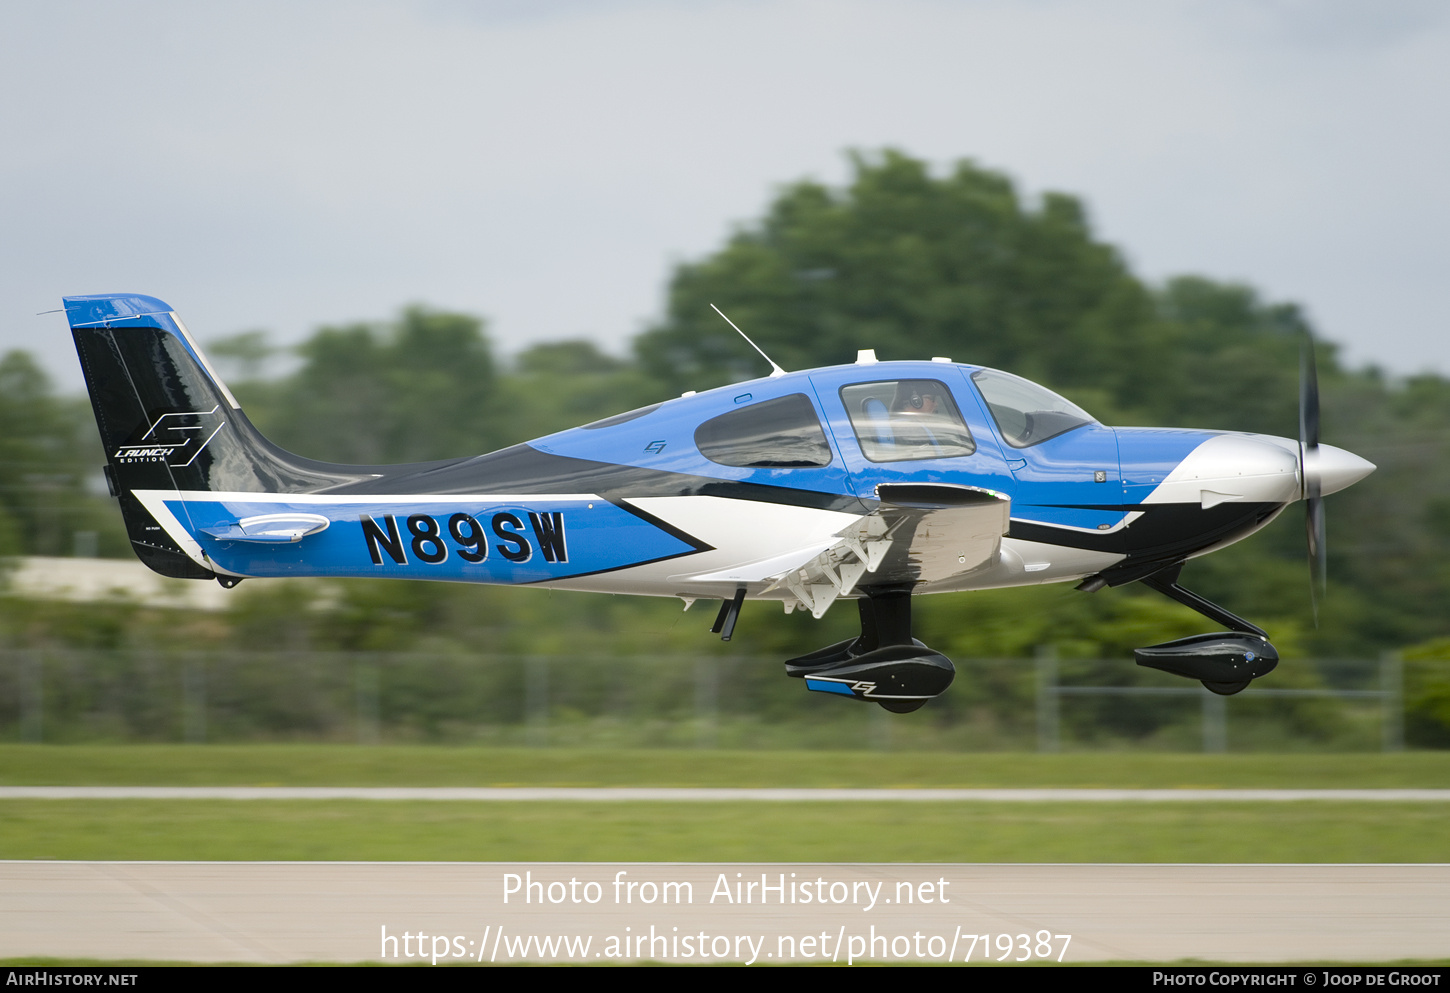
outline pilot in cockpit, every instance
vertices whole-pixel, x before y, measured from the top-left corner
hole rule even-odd
[[[928,391],[929,383],[905,381],[898,384],[891,410],[891,424],[898,446],[923,446],[934,449],[939,447],[938,430],[948,426],[942,415],[939,398],[935,392]]]
[[[938,398],[934,392],[924,392],[922,388],[924,384],[909,381],[905,381],[898,384],[892,408],[893,414],[918,415],[930,415],[938,412]]]

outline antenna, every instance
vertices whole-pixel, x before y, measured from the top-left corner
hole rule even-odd
[[[786,371],[781,368],[732,321],[718,307],[711,303],[710,305],[743,339],[769,363],[772,369],[769,377],[774,378],[786,375]]]

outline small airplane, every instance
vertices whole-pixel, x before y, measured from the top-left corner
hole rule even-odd
[[[951,661],[912,637],[911,599],[914,595],[1067,582],[1086,592],[1140,581],[1229,629],[1136,650],[1137,663],[1200,681],[1215,694],[1235,694],[1276,667],[1279,657],[1262,629],[1177,584],[1183,562],[1246,538],[1300,499],[1306,502],[1311,564],[1324,582],[1323,497],[1349,486],[1376,468],[1352,453],[1319,443],[1318,393],[1310,349],[1301,369],[1300,439],[1204,430],[1107,427],[1062,396],[1008,373],[940,358],[885,362],[863,349],[855,363],[788,374],[773,363],[769,377],[675,398],[487,454],[419,464],[356,467],[312,461],[279,449],[254,428],[170,305],[150,296],[116,294],[66,297],[64,303],[108,460],[105,472],[139,559],[164,576],[217,581],[229,588],[249,577],[379,577],[534,586],[721,602],[712,631],[729,641],[745,600],[772,600],[820,618],[838,598],[857,601],[862,634],[785,663],[811,689],[910,713],[947,689],[955,674]]]

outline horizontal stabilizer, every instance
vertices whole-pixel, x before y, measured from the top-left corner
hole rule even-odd
[[[320,515],[306,514],[272,514],[245,518],[234,523],[198,529],[219,540],[267,543],[291,543],[326,529],[330,523],[329,518]]]

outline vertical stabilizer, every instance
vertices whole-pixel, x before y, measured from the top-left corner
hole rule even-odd
[[[332,466],[293,456],[268,442],[247,420],[234,397],[216,374],[175,313],[162,301],[149,296],[108,294],[63,299],[107,458],[107,479],[121,506],[132,544],[141,560],[158,573],[179,578],[210,578],[215,574],[176,544],[133,495],[136,490],[308,493],[372,476],[356,467]]]

